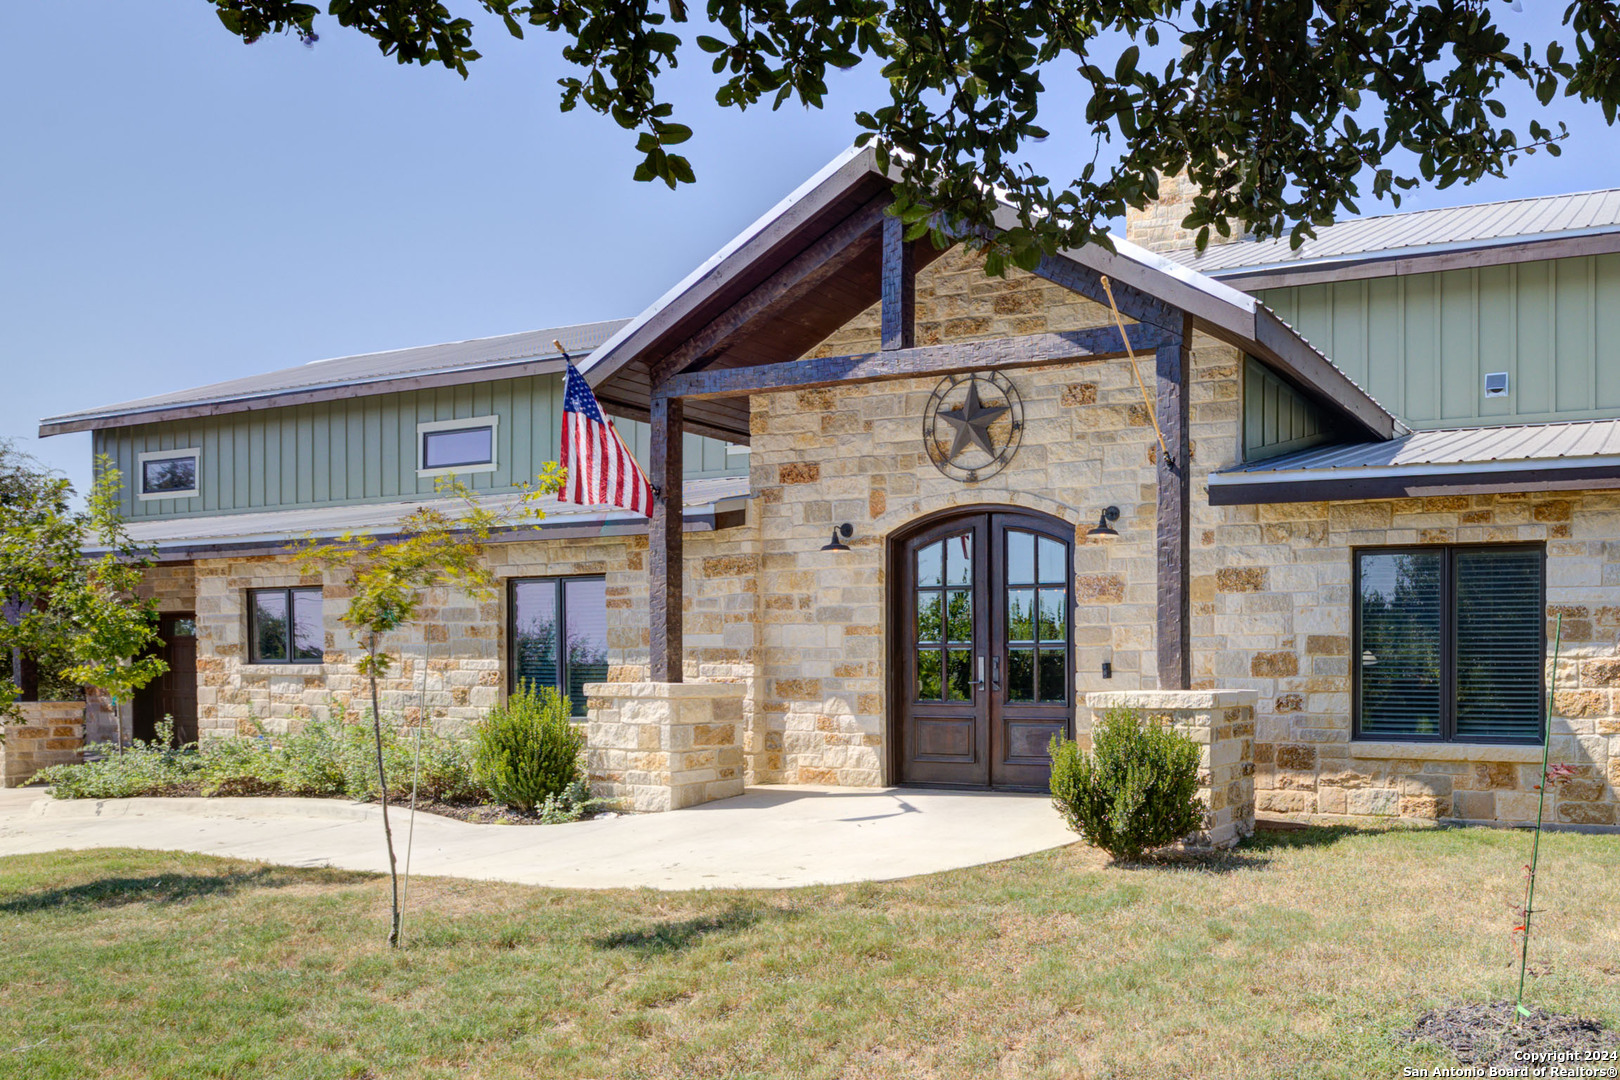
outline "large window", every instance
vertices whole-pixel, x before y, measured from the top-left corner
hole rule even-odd
[[[138,455],[138,494],[141,500],[188,498],[195,497],[199,492],[199,469],[200,451],[196,449],[145,452]]]
[[[1430,547],[1415,549],[1366,549],[1356,552],[1356,640],[1352,655],[1356,677],[1356,738],[1366,740],[1540,743],[1543,729],[1544,601],[1544,553],[1540,547],[1498,545],[1477,547]]]
[[[604,578],[563,578],[514,579],[510,584],[509,689],[523,682],[554,687],[571,700],[573,716],[585,716],[585,684],[605,681],[608,672],[606,599]]]
[[[250,590],[248,594],[249,634],[249,662],[257,664],[286,663],[319,663],[323,660],[324,632],[322,624],[322,590],[318,587]]]

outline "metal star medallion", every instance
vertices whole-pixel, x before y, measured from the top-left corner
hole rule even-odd
[[[923,443],[928,457],[943,475],[963,483],[979,483],[1005,468],[1016,452],[1022,436],[1023,412],[1021,397],[1012,382],[997,370],[945,376],[932,392],[923,415]],[[946,399],[955,399],[965,388],[964,401],[958,408],[946,409]],[[987,407],[981,394],[990,393],[992,402],[1000,398],[1002,403]],[[949,433],[941,424],[950,426]]]
[[[938,412],[938,418],[951,425],[955,431],[947,461],[954,461],[970,443],[992,457],[997,456],[989,432],[991,424],[1009,411],[1007,406],[983,406],[978,393],[978,379],[969,380],[966,401],[959,409]]]

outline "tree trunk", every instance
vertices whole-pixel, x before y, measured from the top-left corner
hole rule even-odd
[[[368,675],[373,715],[376,761],[378,775],[382,816],[391,877],[391,927],[387,943],[392,947],[398,947],[400,939],[401,916],[399,882],[397,866],[388,813],[388,795],[381,723],[379,692],[375,666],[377,654],[378,638],[374,632],[369,636],[368,649],[372,663]]]
[[[18,650],[17,655],[17,663],[16,667],[17,681],[20,692],[20,701],[38,701],[40,690],[40,671],[38,661],[27,652]]]

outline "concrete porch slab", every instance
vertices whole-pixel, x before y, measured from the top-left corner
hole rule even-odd
[[[573,888],[771,888],[895,879],[1007,859],[1075,842],[1046,796],[919,789],[855,789],[814,786],[751,787],[743,795],[683,810],[550,826],[479,825],[418,813],[411,873]],[[104,847],[180,850],[292,865],[386,872],[379,807],[336,800],[243,798],[54,801],[38,789],[0,791],[0,855]],[[406,814],[391,811],[398,851],[403,863]]]

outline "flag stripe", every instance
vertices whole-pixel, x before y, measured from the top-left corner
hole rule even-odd
[[[651,485],[610,419],[603,414],[589,386],[570,361],[567,365],[562,438],[558,461],[569,471],[558,500],[579,505],[611,505],[650,516],[652,501]]]

